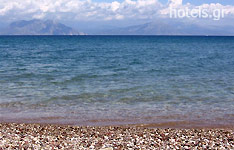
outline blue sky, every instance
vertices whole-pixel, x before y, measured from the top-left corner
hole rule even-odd
[[[215,24],[220,24],[221,21],[224,24],[228,24],[232,25],[234,22],[234,0],[23,0],[0,0],[0,26],[6,24],[19,20],[26,20],[39,19],[43,20],[50,19],[74,26],[94,27],[95,28],[99,27],[105,28],[111,26],[120,26],[135,25],[143,23],[152,22],[161,18],[170,20],[169,15],[170,11],[169,8],[184,9],[187,7],[190,9],[197,8],[198,5],[203,9],[207,9],[211,13],[214,9],[227,10],[227,12],[224,19],[220,21],[215,21],[207,19],[187,19],[187,22],[193,22],[203,24],[207,22]],[[187,5],[188,2],[191,5]]]
[[[218,3],[226,5],[234,5],[234,1],[232,0],[185,0],[182,2],[186,3],[190,3],[196,5],[198,5],[206,3]],[[92,1],[99,2],[111,2],[115,1],[122,2],[125,0],[94,0]],[[164,4],[168,2],[168,0],[158,0],[163,3],[164,3]]]
[[[234,7],[234,1],[230,0],[31,0],[24,1],[20,0],[0,0],[0,20],[11,21],[18,19],[53,19],[66,21],[67,20],[87,21],[88,20],[113,20],[146,19],[162,17],[161,11],[167,7],[169,7],[168,3],[174,3],[173,7],[181,8],[182,7],[188,3],[189,3],[195,7],[203,4],[207,4],[209,8],[207,9],[213,9],[217,7],[222,8],[228,8],[230,13],[234,13]],[[221,5],[214,6],[210,3],[220,3]],[[224,7],[232,4],[233,8]],[[189,7],[192,8],[192,6]]]
[[[226,5],[230,4],[228,5],[234,4],[234,1],[230,0],[184,0],[184,3],[189,3],[193,4],[198,5],[206,3],[218,3]],[[162,2],[165,2],[167,0],[162,0]]]

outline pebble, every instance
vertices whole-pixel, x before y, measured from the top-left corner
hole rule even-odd
[[[156,129],[152,129],[140,127],[118,126],[110,127],[82,127],[74,126],[52,125],[28,124],[21,124],[7,123],[5,124],[0,124],[0,150],[5,149],[63,149],[67,150],[74,149],[90,150],[88,149],[101,150],[117,150],[132,149],[136,150],[145,149],[149,150],[158,149],[234,149],[234,131],[227,129]]]
[[[102,148],[104,149],[99,149],[102,150],[113,150],[113,148]]]

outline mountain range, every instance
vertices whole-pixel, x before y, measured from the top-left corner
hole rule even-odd
[[[234,27],[230,26],[225,26],[219,27],[221,26],[208,25],[204,26],[190,23],[172,20],[157,20],[157,21],[136,25],[124,27],[115,27],[111,29],[106,29],[103,27],[102,31],[90,33],[87,30],[86,32],[91,35],[93,34],[98,35],[225,35],[234,36]],[[82,32],[78,32],[77,30],[52,20],[30,20],[28,21],[23,20],[17,21],[12,23],[7,27],[0,31],[0,35],[87,35]]]
[[[84,33],[76,31],[76,30],[63,24],[57,22],[52,20],[48,20],[42,21],[44,20],[28,20],[30,21],[20,20],[22,21],[17,21],[12,23],[7,27],[0,32],[1,35],[84,35]]]
[[[194,24],[181,22],[175,21],[169,21],[171,22],[166,21],[158,20],[160,21],[151,22],[143,24],[125,27],[121,28],[117,28],[101,32],[100,34],[109,35],[234,35],[234,27],[226,26],[222,27],[218,26],[214,26],[208,25],[210,26],[205,26]]]

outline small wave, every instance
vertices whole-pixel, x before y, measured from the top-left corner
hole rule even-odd
[[[54,82],[57,83],[66,84],[71,83],[78,82],[90,79],[94,79],[98,77],[98,75],[83,74],[82,75],[78,75],[74,77],[73,77],[70,79],[65,80],[60,82]]]
[[[26,105],[25,104],[25,103],[18,101],[20,102],[6,102],[0,103],[0,108],[5,108],[18,107]]]

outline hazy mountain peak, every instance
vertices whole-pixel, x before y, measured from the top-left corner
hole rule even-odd
[[[166,20],[160,19],[162,20],[157,20],[155,21],[142,24],[135,25],[126,27],[118,28],[113,29],[104,31],[102,34],[107,35],[105,34],[120,35],[234,35],[234,32],[233,27],[224,27],[220,28],[220,26],[204,26],[193,23],[186,22],[174,20]]]
[[[83,33],[81,33],[63,24],[57,22],[53,20],[41,20],[36,19],[32,20],[27,20],[29,21],[23,20],[17,21],[12,23],[6,28],[2,34],[7,35],[83,35]]]

